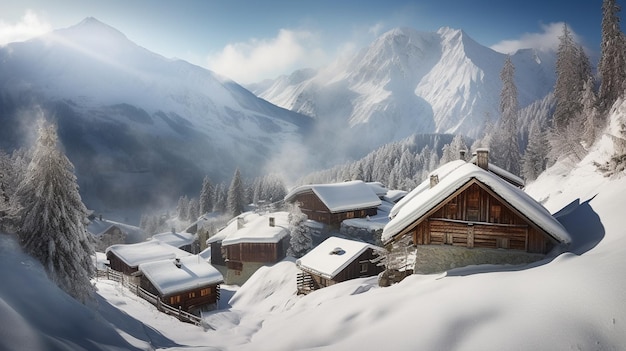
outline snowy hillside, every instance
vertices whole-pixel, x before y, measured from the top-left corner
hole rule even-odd
[[[442,28],[435,33],[419,32],[409,28],[393,29],[382,35],[369,46],[351,58],[338,61],[316,72],[308,70],[298,71],[288,77],[280,77],[270,86],[267,82],[251,87],[254,93],[280,106],[312,116],[325,123],[350,130],[343,137],[358,136],[354,143],[359,143],[364,136],[375,146],[403,138],[413,133],[460,133],[475,138],[481,136],[487,118],[497,119],[501,85],[499,74],[503,66],[505,56],[477,43],[461,30]],[[529,49],[516,52],[512,58],[516,71],[515,76],[521,107],[543,98],[551,91],[554,84],[554,54]]]
[[[58,120],[60,136],[69,157],[75,165],[83,196],[90,207],[98,207],[97,200],[112,206],[141,204],[161,198],[176,198],[184,192],[196,191],[206,173],[215,181],[229,180],[237,166],[243,173],[256,175],[270,159],[288,144],[300,142],[312,124],[310,118],[275,106],[257,97],[233,81],[183,61],[166,59],[135,44],[115,29],[93,18],[88,18],[73,27],[58,30],[29,41],[10,44],[0,49],[0,147],[8,149],[29,143],[35,119],[42,109],[48,117]]]

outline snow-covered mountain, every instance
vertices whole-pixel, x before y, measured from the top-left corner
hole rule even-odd
[[[240,167],[243,174],[255,176],[262,170],[266,162],[288,144],[299,143],[312,125],[311,118],[275,106],[257,97],[233,81],[184,61],[167,59],[138,46],[115,29],[93,18],[88,18],[73,27],[58,30],[29,41],[10,44],[0,49],[0,147],[11,148],[26,143],[35,129],[34,122],[40,111],[59,122],[59,133],[68,155],[75,165],[83,196],[89,206],[97,206],[96,199],[108,205],[122,205],[144,204],[159,198],[177,197],[183,193],[198,192],[202,177],[207,174],[215,181],[229,181],[236,167]]]
[[[481,136],[487,118],[497,120],[501,86],[500,72],[506,56],[477,43],[461,30],[442,28],[436,32],[419,32],[409,28],[390,30],[352,57],[338,61],[317,71],[303,70],[276,79],[272,84],[265,82],[250,87],[257,95],[282,107],[312,116],[325,123],[334,125],[333,130],[345,128],[349,131],[344,137],[358,137],[356,142],[378,145],[403,138],[414,133],[461,133],[473,138]],[[551,91],[554,83],[554,54],[529,49],[518,52],[511,56],[516,69],[515,79],[521,107],[543,98]]]

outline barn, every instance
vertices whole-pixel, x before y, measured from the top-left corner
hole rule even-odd
[[[109,246],[105,252],[111,269],[130,275],[138,271],[138,266],[143,263],[168,259],[172,259],[190,256],[190,253],[179,249],[168,244],[155,240],[146,241],[134,244],[120,244]]]
[[[370,261],[378,257],[377,252],[384,252],[384,249],[367,243],[335,237],[329,237],[305,255],[296,261],[296,266],[303,272],[298,274],[297,281],[298,294],[306,294],[312,291],[344,281],[356,278],[374,276],[381,272],[383,268]]]
[[[140,286],[149,292],[159,297],[161,301],[171,306],[179,308],[187,312],[197,314],[201,311],[207,311],[216,307],[220,294],[220,285],[223,281],[223,275],[210,264],[197,256],[188,256],[179,258],[143,263],[138,266],[141,273]]]
[[[359,180],[340,183],[305,185],[297,187],[288,193],[285,198],[285,201],[291,203],[298,203],[302,212],[311,220],[330,225],[338,226],[344,219],[359,218],[364,218],[368,216],[373,216],[377,214],[377,207],[381,204],[381,200],[371,186]]]
[[[508,180],[485,168],[459,160],[448,163],[431,173],[429,177],[394,206],[390,214],[391,219],[383,230],[382,239],[386,246],[410,236],[411,243],[417,247],[417,259],[415,272],[430,273],[464,265],[488,263],[525,263],[541,259],[553,249],[565,247],[572,239],[560,223],[540,204]]]

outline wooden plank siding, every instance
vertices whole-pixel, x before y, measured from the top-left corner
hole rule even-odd
[[[315,285],[319,288],[325,287],[348,280],[363,277],[369,277],[377,275],[384,270],[382,266],[377,266],[375,263],[369,262],[373,259],[377,257],[373,249],[367,249],[342,270],[333,277],[333,279],[327,279],[309,271],[307,271],[312,277],[316,284]]]
[[[219,298],[220,285],[216,284],[199,287],[195,287],[189,290],[173,294],[162,296],[150,281],[143,275],[140,280],[140,286],[147,291],[160,297],[163,302],[174,307],[179,307],[183,310],[188,312],[205,305],[217,304]]]
[[[289,244],[289,237],[287,236],[279,241],[278,243],[264,243],[246,242],[224,246],[222,246],[226,254],[226,262],[249,262],[272,263],[282,260],[286,255],[286,250]]]
[[[354,218],[364,218],[367,216],[373,216],[377,214],[377,208],[371,208],[354,210],[332,213],[328,207],[320,200],[314,192],[310,191],[305,193],[299,194],[295,197],[295,202],[299,202],[301,212],[307,215],[308,219],[330,225],[339,225],[344,220]]]
[[[106,255],[109,262],[109,267],[114,270],[120,272],[121,272],[127,275],[130,275],[138,271],[138,267],[137,266],[133,267],[128,266],[127,264],[111,251],[109,251]]]
[[[555,241],[527,220],[516,210],[484,186],[477,182],[470,182],[435,208],[426,216],[409,226],[405,233],[412,235],[415,245],[450,245],[467,247],[496,248],[520,250],[532,253],[546,253],[554,246]]]

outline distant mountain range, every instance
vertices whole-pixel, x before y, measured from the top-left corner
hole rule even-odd
[[[344,140],[354,140],[355,144],[379,145],[408,136],[414,133],[460,133],[472,138],[480,137],[488,118],[495,122],[499,117],[498,108],[502,83],[499,76],[506,56],[477,43],[461,30],[442,28],[436,32],[421,32],[408,28],[400,28],[389,31],[352,57],[338,61],[318,70],[303,70],[249,87],[255,94],[282,107],[308,115],[327,125],[333,125],[332,129],[345,131]],[[516,69],[515,79],[521,108],[543,98],[553,89],[555,77],[555,54],[529,49],[518,52],[511,56]]]
[[[386,33],[355,55],[318,70],[304,69],[271,81],[250,86],[248,90],[229,79],[184,61],[164,58],[135,44],[115,29],[93,18],[88,18],[78,24],[25,42],[13,43],[0,48],[0,147],[7,149],[29,145],[34,135],[34,122],[40,111],[59,122],[59,134],[70,160],[74,163],[84,199],[89,207],[99,209],[167,204],[182,194],[198,194],[203,176],[208,175],[216,182],[228,181],[238,166],[245,178],[286,169],[296,175],[363,156],[379,146],[418,133],[463,133],[472,138],[480,135],[488,118],[497,119],[501,83],[499,76],[505,56],[475,42],[463,31],[444,28],[435,33],[425,33],[406,28],[396,29]],[[513,55],[520,103],[524,106],[544,97],[551,91],[554,81],[554,54],[525,49]]]

